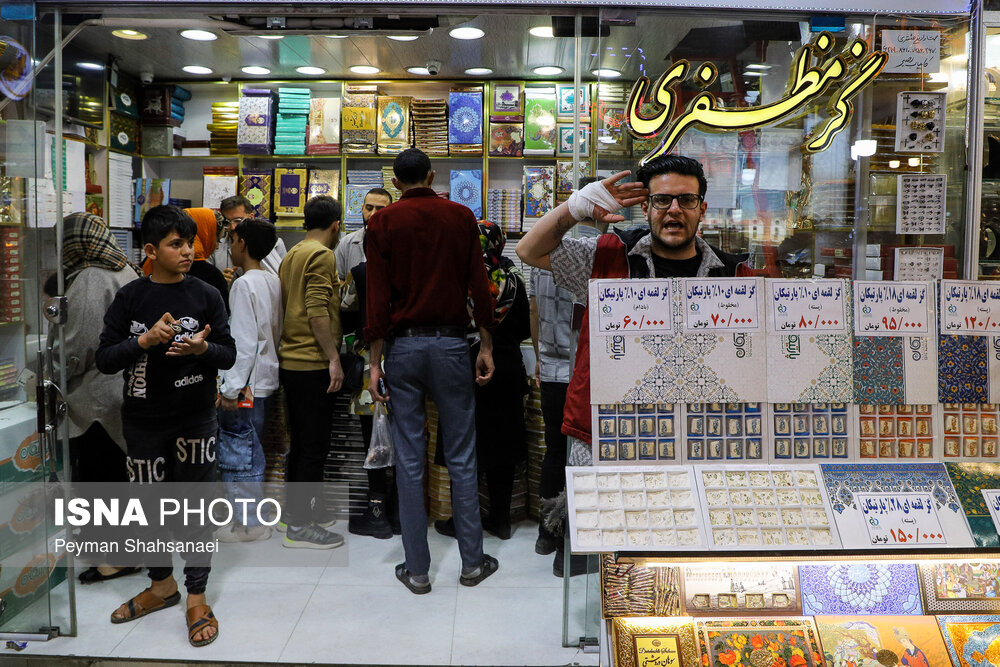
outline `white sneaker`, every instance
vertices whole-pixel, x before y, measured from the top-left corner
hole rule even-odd
[[[232,524],[219,531],[216,535],[217,539],[221,542],[227,543],[250,542],[269,539],[272,533],[271,528],[263,525],[249,526],[244,526],[237,524]]]

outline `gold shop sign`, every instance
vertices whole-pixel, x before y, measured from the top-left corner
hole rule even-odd
[[[648,139],[663,133],[663,138],[657,147],[640,161],[640,165],[671,151],[685,132],[693,127],[710,132],[744,131],[765,127],[789,118],[810,102],[823,95],[835,81],[840,84],[827,106],[829,118],[806,137],[801,149],[811,154],[828,148],[837,134],[846,128],[853,112],[852,99],[880,73],[888,60],[888,54],[877,50],[864,57],[868,50],[868,44],[862,39],[853,39],[844,50],[834,55],[830,53],[835,39],[824,31],[814,41],[799,48],[794,57],[788,83],[782,97],[773,103],[751,107],[722,107],[713,93],[705,91],[695,96],[675,119],[678,92],[673,88],[686,78],[691,68],[689,61],[681,60],[670,67],[656,82],[654,100],[647,99],[651,84],[647,77],[641,77],[634,85],[627,104],[626,124],[630,133],[637,138]],[[707,62],[697,69],[692,81],[701,88],[711,85],[719,75],[715,64]],[[661,110],[653,115],[645,115],[640,111],[645,103],[654,102]]]

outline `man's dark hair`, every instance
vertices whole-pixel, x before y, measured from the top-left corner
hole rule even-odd
[[[156,246],[173,231],[183,238],[188,239],[194,239],[197,231],[197,226],[193,219],[181,208],[169,205],[161,205],[149,209],[143,217],[141,224],[141,232],[143,244],[151,244]]]
[[[417,148],[409,148],[397,155],[393,163],[393,172],[397,180],[404,185],[411,185],[423,182],[431,170],[431,163],[427,155]]]
[[[600,180],[596,177],[592,176],[584,176],[579,179],[578,184],[578,189],[581,189],[591,183]]]
[[[393,203],[394,199],[389,191],[383,188],[376,187],[371,189],[366,193],[366,197],[371,194],[382,196],[388,198],[390,204]]]
[[[250,214],[253,207],[250,201],[245,196],[237,195],[223,199],[220,203],[219,210],[222,212],[228,211],[236,208],[242,206],[247,214]]]
[[[697,179],[699,187],[698,194],[704,197],[707,191],[707,182],[702,165],[695,159],[679,155],[664,155],[654,159],[638,169],[636,173],[636,179],[642,182],[644,187],[648,189],[651,178],[661,174],[673,173],[686,176],[692,176]]]
[[[328,195],[317,195],[307,201],[304,207],[304,226],[306,230],[321,229],[327,229],[335,222],[341,221],[342,209],[340,202]]]
[[[245,220],[234,228],[233,233],[234,239],[241,239],[245,241],[248,254],[257,261],[263,260],[273,249],[277,241],[277,232],[274,224],[269,221],[257,218]]]

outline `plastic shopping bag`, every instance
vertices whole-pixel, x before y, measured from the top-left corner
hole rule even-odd
[[[376,469],[394,466],[394,451],[389,423],[389,416],[384,403],[376,402],[374,408],[372,436],[368,453],[364,465],[364,469]]]

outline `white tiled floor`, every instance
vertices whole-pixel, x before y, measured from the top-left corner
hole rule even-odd
[[[551,575],[552,557],[535,555],[533,547],[538,524],[523,521],[508,542],[486,535],[484,550],[499,559],[501,569],[475,589],[458,586],[459,560],[456,542],[429,529],[432,593],[420,597],[410,593],[394,578],[393,567],[403,559],[400,539],[384,540],[347,535],[347,548],[315,553],[315,566],[290,568],[230,566],[213,570],[208,597],[220,622],[219,640],[198,650],[187,644],[183,604],[124,625],[110,624],[108,615],[122,602],[146,585],[145,574],[77,588],[78,637],[31,643],[22,655],[64,655],[146,659],[409,665],[598,665],[598,655],[561,647],[563,604],[562,580]],[[268,542],[243,545],[250,563],[250,547],[281,551],[279,534]],[[574,595],[571,615],[577,628],[583,616],[583,595]],[[332,530],[346,533],[344,522],[339,522]]]

